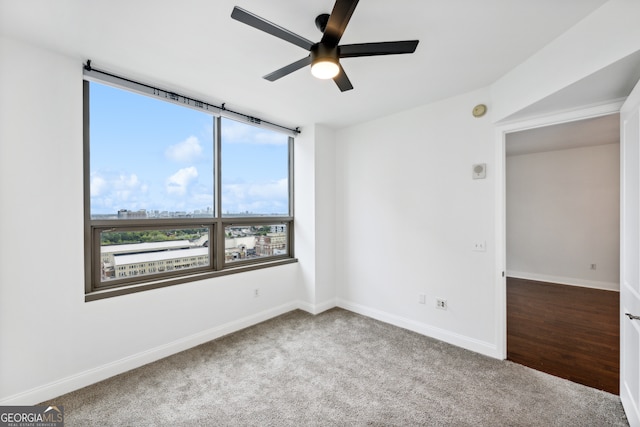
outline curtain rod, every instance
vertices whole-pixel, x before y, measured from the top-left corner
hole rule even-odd
[[[184,99],[186,104],[187,103],[193,102],[193,104],[202,108],[204,106],[219,110],[221,115],[229,114],[242,117],[252,124],[257,125],[266,125],[289,131],[294,136],[301,133],[300,128],[299,127],[291,128],[284,126],[252,116],[226,108],[224,103],[220,106],[208,103],[180,94],[143,83],[126,78],[92,67],[91,60],[87,60],[87,62],[84,66],[84,70],[88,72],[97,73],[127,82],[133,84],[145,87],[152,90],[156,93],[164,92],[166,94],[173,100],[180,98]]]

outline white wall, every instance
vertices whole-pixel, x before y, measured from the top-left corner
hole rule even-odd
[[[495,156],[494,129],[491,119],[491,103],[489,89],[483,89],[463,95],[339,131],[336,140],[338,229],[337,241],[338,303],[343,307],[484,353],[499,357],[496,329],[496,296],[494,220],[495,179],[492,162]],[[487,163],[487,179],[473,181],[471,171],[474,163]],[[477,103],[489,104],[489,114],[475,119],[470,112]],[[436,310],[436,297],[448,299],[448,311]],[[473,252],[474,241],[486,242],[487,252]],[[426,294],[426,305],[418,304],[418,295]]]
[[[33,404],[290,310],[298,307],[299,264],[292,264],[87,303],[84,303],[83,254],[82,68],[80,59],[67,57],[0,37],[0,198],[2,205],[0,216],[0,404]],[[262,296],[254,298],[251,290],[258,285]],[[31,262],[35,254],[39,262]]]
[[[295,249],[296,257],[300,258],[300,272],[301,276],[300,297],[304,309],[312,313],[318,313],[335,306],[335,244],[336,238],[335,229],[336,225],[335,186],[335,136],[333,131],[324,126],[315,124],[304,127],[302,133],[296,138],[295,151]]]
[[[509,276],[615,290],[619,290],[619,193],[620,161],[619,143],[599,146],[545,152],[506,157],[507,267]],[[590,270],[590,264],[596,264],[596,270]]]
[[[315,231],[315,242],[317,254],[316,275],[316,299],[317,311],[327,309],[335,306],[336,290],[336,273],[335,269],[336,243],[336,204],[335,200],[336,194],[336,149],[335,132],[326,127],[317,125],[316,130],[315,170],[316,174],[315,190],[317,197]]]
[[[294,246],[295,256],[300,259],[298,272],[300,285],[297,298],[305,304],[305,309],[312,313],[315,309],[316,256],[315,239],[314,231],[316,219],[316,203],[315,182],[316,178],[315,163],[315,125],[303,126],[301,134],[296,137],[294,151],[294,214],[296,219],[294,223],[294,235],[295,241]]]

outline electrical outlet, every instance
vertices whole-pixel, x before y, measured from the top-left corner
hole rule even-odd
[[[419,304],[426,304],[426,295],[424,294],[419,294],[419,296],[418,300]]]
[[[596,266],[597,267],[595,263],[591,264],[590,265],[590,269],[592,270],[596,270]]]
[[[473,245],[473,251],[484,252],[486,251],[486,241],[475,241]]]
[[[260,292],[259,288],[255,288],[254,291],[254,297],[258,297],[260,296]]]
[[[447,310],[447,300],[438,298],[436,300],[436,308],[443,310]]]

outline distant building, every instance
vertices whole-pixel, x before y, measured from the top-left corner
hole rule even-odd
[[[193,211],[192,216],[196,218],[212,218],[214,214],[213,210],[209,207],[205,208],[207,209],[202,210],[198,209]]]
[[[186,240],[180,240],[101,246],[101,260],[102,280],[108,280],[160,273],[181,269],[202,267],[210,265],[209,252],[209,236],[205,235],[193,242]],[[287,254],[287,232],[276,232],[265,235],[246,235],[254,232],[250,229],[245,227],[232,230],[234,237],[225,237],[225,261],[230,262],[258,257],[282,255]],[[122,210],[117,215],[125,215],[129,218],[143,211],[134,212]]]
[[[287,246],[287,233],[269,233],[265,236],[256,236],[255,248],[256,256],[269,256],[286,254]]]
[[[149,218],[145,209],[143,209],[136,211],[131,211],[126,209],[122,209],[120,210],[119,210],[117,215],[118,219],[140,219]]]
[[[243,259],[247,258],[247,256],[255,254],[255,240],[254,236],[247,236],[245,237],[239,237],[225,238],[225,261],[231,261]]]
[[[157,273],[187,268],[192,268],[209,265],[209,248],[195,245],[187,240],[179,240],[177,241],[168,241],[102,246],[101,249],[102,279],[105,280]]]
[[[140,275],[160,273],[189,268],[203,267],[209,265],[209,248],[203,247],[194,247],[189,249],[167,250],[165,251],[118,255],[114,257],[114,269],[116,278],[132,277]]]

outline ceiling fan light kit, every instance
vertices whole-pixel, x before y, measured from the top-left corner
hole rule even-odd
[[[323,34],[321,42],[315,43],[286,29],[264,19],[237,6],[233,9],[231,17],[236,20],[279,38],[309,51],[309,55],[303,58],[264,76],[265,80],[274,81],[310,64],[312,75],[320,79],[333,79],[342,92],[354,89],[339,61],[340,58],[402,54],[413,53],[418,45],[419,40],[411,40],[391,42],[380,42],[343,45],[338,45],[359,0],[337,0],[331,13],[317,16],[315,22],[317,27]]]
[[[310,53],[311,59],[311,72],[314,77],[321,79],[331,79],[337,76],[340,72],[340,68],[338,58],[338,48],[326,46],[319,43],[313,46]]]
[[[340,69],[337,63],[328,59],[324,59],[316,62],[313,62],[311,68],[311,72],[313,76],[319,79],[331,79],[335,77],[339,74]]]

